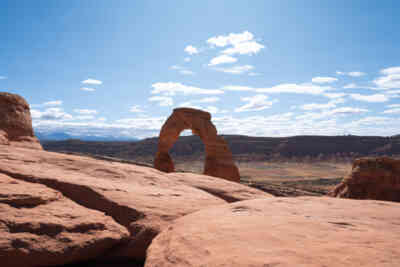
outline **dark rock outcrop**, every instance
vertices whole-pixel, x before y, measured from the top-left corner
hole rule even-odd
[[[42,149],[42,148],[38,140],[35,136],[33,130],[29,104],[20,96],[15,94],[0,92],[0,144],[17,146],[38,149]]]
[[[376,158],[362,158],[354,161],[351,174],[347,177],[328,194],[331,196],[343,198],[364,199],[370,199],[392,201],[400,202],[400,160],[387,157],[380,157]]]

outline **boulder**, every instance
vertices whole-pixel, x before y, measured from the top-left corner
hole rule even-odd
[[[100,257],[105,253],[128,238],[129,232],[110,217],[101,212],[92,209],[88,209],[63,196],[60,192],[53,190],[43,185],[29,183],[15,179],[0,173],[0,262],[3,267],[26,267],[60,265]]]
[[[29,104],[20,96],[15,94],[0,92],[0,144],[17,146],[36,149],[42,149],[42,148],[38,140],[35,136],[33,130]]]
[[[226,266],[252,266],[256,267],[275,266],[339,266],[400,266],[400,203],[369,200],[357,200],[322,197],[299,197],[297,198],[268,198],[244,201],[202,210],[180,218],[155,238],[148,250],[145,267]]]
[[[362,158],[354,161],[351,174],[347,177],[328,194],[331,196],[343,198],[364,199],[369,199],[393,201],[400,202],[400,160],[387,157],[379,157],[375,158]]]
[[[48,193],[36,194],[46,196],[63,196],[89,212],[93,210],[98,214],[103,213],[108,216],[98,216],[99,223],[110,221],[109,216],[117,223],[127,229],[130,236],[114,249],[107,252],[108,258],[113,259],[128,259],[144,261],[146,250],[154,237],[176,219],[180,217],[202,209],[241,200],[260,198],[272,198],[270,194],[240,184],[209,176],[186,173],[164,173],[152,168],[110,161],[106,161],[80,156],[63,154],[4,145],[0,145],[0,173],[22,182],[27,191],[36,186],[43,185],[43,190],[47,189]],[[57,208],[62,218],[70,209],[65,209],[54,200],[51,205],[56,205],[52,211],[53,216],[57,217]],[[23,220],[28,221],[32,220],[31,213],[20,213]],[[0,228],[0,237],[9,232],[6,228]],[[18,262],[19,253],[8,260]],[[84,223],[86,218],[77,216],[76,221]],[[50,200],[45,197],[34,201],[45,202]],[[8,211],[5,211],[0,218],[8,218]],[[0,256],[7,247],[0,246]],[[29,229],[23,228],[21,233],[30,233]],[[18,193],[17,189],[11,188],[7,191]],[[23,252],[30,255],[30,248]],[[36,210],[27,208],[26,212]],[[26,200],[22,199],[15,202],[23,202]],[[46,205],[39,205],[45,210]],[[62,194],[54,194],[55,190]],[[56,245],[58,240],[52,240]],[[15,210],[9,207],[10,212]]]
[[[227,180],[238,182],[240,181],[240,177],[238,169],[234,163],[232,155],[227,143],[223,138],[217,135],[217,131],[211,120],[211,115],[207,112],[190,108],[176,108],[162,127],[159,137],[158,150],[154,162],[154,167],[159,170],[166,172],[173,172],[175,168],[172,160],[169,154],[169,151],[172,147],[182,131],[186,129],[191,129],[193,133],[199,136],[204,144],[206,155],[204,169],[204,174],[216,177],[223,178]]]

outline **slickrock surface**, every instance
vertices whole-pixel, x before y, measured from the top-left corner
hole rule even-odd
[[[370,266],[391,267],[400,266],[400,203],[369,200],[356,200],[322,197],[300,197],[298,198],[273,198],[244,201],[207,209],[182,217],[155,238],[148,250],[148,255],[145,267],[224,266],[251,266],[255,267],[276,266],[341,266]]]
[[[206,156],[204,168],[204,174],[223,178],[227,180],[238,182],[240,181],[240,177],[238,169],[234,163],[233,160],[232,154],[225,140],[221,137],[217,135],[217,130],[211,121],[211,117],[210,113],[200,110],[189,108],[176,108],[167,120],[160,131],[158,147],[154,163],[156,169],[166,172],[174,172],[174,164],[168,152],[172,147],[178,138],[181,132],[186,129],[191,129],[193,133],[199,136],[203,142],[205,147]]]
[[[122,226],[118,224],[110,217],[105,215],[101,212],[85,208],[64,197],[61,193],[39,184],[34,184],[14,179],[4,174],[0,174],[0,258],[1,266],[8,267],[23,267],[57,265],[99,257],[129,236],[129,232]]]
[[[376,158],[362,158],[354,161],[351,174],[342,181],[330,194],[332,196],[344,198],[363,199],[369,199],[393,201],[400,202],[400,160],[387,157],[380,157]]]
[[[0,172],[20,181],[30,182],[24,185],[28,193],[30,187],[35,188],[35,183],[44,185],[50,188],[48,195],[54,195],[54,190],[59,192],[67,198],[90,211],[95,210],[100,211],[111,217],[130,232],[129,240],[113,251],[110,256],[122,258],[127,257],[133,259],[144,260],[145,252],[152,239],[173,220],[187,214],[206,208],[239,200],[272,197],[272,196],[262,191],[214,177],[187,173],[175,173],[167,174],[151,168],[128,164],[98,160],[90,158],[15,147],[0,144]],[[58,205],[60,214],[71,212]],[[22,215],[24,220],[28,221],[33,218]],[[2,215],[2,219],[8,217],[7,212]],[[99,224],[106,220],[99,217]],[[4,230],[0,230],[0,241],[3,234]],[[5,252],[0,247],[0,254]],[[23,198],[15,201],[23,202]],[[3,182],[4,175],[0,178]]]
[[[31,148],[38,149],[42,149],[42,148],[38,140],[34,135],[29,105],[23,98],[17,95],[9,93],[0,92],[0,144],[5,145],[10,145]]]

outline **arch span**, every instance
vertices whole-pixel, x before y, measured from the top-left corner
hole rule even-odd
[[[204,174],[217,177],[223,178],[227,180],[238,182],[240,181],[240,177],[238,169],[234,163],[233,160],[232,154],[225,140],[221,137],[217,135],[216,127],[212,124],[210,113],[200,110],[189,108],[176,108],[167,120],[162,127],[159,137],[158,150],[155,157],[154,166],[157,169],[166,172],[171,172],[175,171],[173,162],[169,154],[169,150],[170,150],[182,131],[187,129],[191,129],[193,134],[198,135],[201,139],[205,146],[206,157],[204,167]]]

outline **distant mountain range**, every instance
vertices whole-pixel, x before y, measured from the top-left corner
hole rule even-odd
[[[40,132],[36,131],[35,134],[41,142],[52,141],[63,141],[71,139],[85,141],[97,141],[102,142],[123,141],[135,141],[140,140],[137,138],[127,138],[121,137],[105,136],[83,135],[71,135],[64,132],[56,132],[48,133]]]
[[[223,138],[227,141],[236,160],[244,161],[263,160],[297,160],[302,159],[335,160],[339,159],[350,160],[357,157],[382,155],[395,156],[400,155],[400,136],[385,137],[375,136],[355,136],[351,135],[341,136],[305,136],[283,137],[254,137],[235,135],[224,135]],[[138,141],[117,141],[105,142],[76,140],[54,141],[42,141],[42,145],[46,150],[55,151],[75,152],[100,155],[130,160],[142,160],[151,161],[157,150],[158,138],[149,138]],[[204,157],[204,145],[198,136],[181,136],[177,141],[171,150],[172,157],[179,159],[196,159]]]

